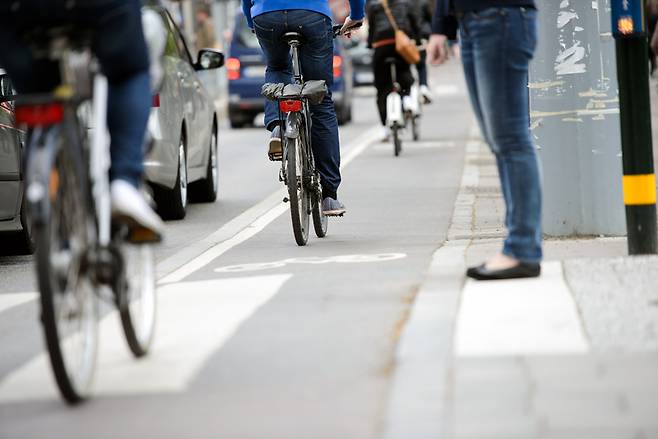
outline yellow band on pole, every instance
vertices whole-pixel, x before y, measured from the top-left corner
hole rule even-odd
[[[623,185],[624,201],[625,205],[645,205],[656,204],[656,178],[655,174],[646,174],[642,175],[623,175]]]

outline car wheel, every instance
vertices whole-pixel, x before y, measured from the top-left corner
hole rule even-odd
[[[176,181],[173,188],[154,187],[154,197],[157,206],[158,212],[163,219],[169,219],[176,220],[185,218],[188,198],[187,163],[186,154],[186,144],[185,137],[183,134],[179,143],[178,152],[178,167]]]
[[[349,106],[341,106],[337,111],[337,120],[339,125],[343,125],[348,123],[350,122],[352,117],[351,112],[351,107]]]
[[[35,249],[35,244],[34,237],[32,233],[32,225],[27,214],[27,205],[24,200],[20,212],[20,219],[22,230],[17,232],[7,232],[0,237],[5,245],[0,254],[15,255],[28,255],[34,253]]]
[[[219,182],[218,148],[217,135],[217,126],[214,122],[209,145],[209,157],[206,169],[206,174],[204,178],[197,182],[190,184],[190,197],[193,201],[204,202],[214,202],[217,198]]]

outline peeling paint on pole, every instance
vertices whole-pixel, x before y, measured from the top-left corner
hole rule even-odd
[[[625,235],[625,224],[620,180],[622,172],[619,121],[619,103],[617,86],[614,42],[610,30],[610,0],[561,0],[538,0],[540,27],[539,41],[535,59],[531,66],[529,87],[530,95],[531,129],[541,157],[544,171],[544,232],[553,236],[590,235]]]

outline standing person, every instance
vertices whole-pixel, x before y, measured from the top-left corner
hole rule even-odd
[[[195,34],[195,46],[198,51],[204,48],[217,48],[217,43],[214,28],[210,14],[210,7],[206,4],[202,4],[197,7],[196,14],[196,20],[197,28]]]
[[[387,63],[388,60],[395,59],[397,80],[401,88],[401,95],[407,96],[414,81],[410,64],[397,53],[395,45],[395,30],[380,0],[370,0],[366,6],[369,30],[368,37],[368,46],[374,48],[373,62],[374,84],[377,90],[377,104],[383,131],[383,140],[386,141],[390,135],[390,129],[386,125],[387,112],[386,103],[388,94],[393,91],[393,84],[390,67]],[[412,39],[419,40],[419,24],[415,6],[410,0],[386,0],[398,27]]]
[[[304,80],[324,80],[330,90],[333,84],[333,27],[328,0],[242,0],[242,8],[248,24],[255,32],[267,60],[265,81],[272,83],[292,83],[292,71],[289,46],[282,37],[285,33],[295,31],[301,33],[305,40],[304,44],[300,47],[300,59]],[[346,211],[345,205],[338,200],[337,190],[341,182],[340,165],[340,151],[337,120],[333,101],[329,90],[321,104],[311,105],[312,119],[311,141],[316,164],[321,176],[323,197],[322,208],[324,214],[328,216],[342,216]],[[272,134],[270,139],[268,156],[273,160],[281,160],[283,152],[281,141],[281,122],[277,103],[269,100],[265,104],[265,126]],[[349,30],[364,20],[364,0],[349,0],[351,11],[343,26],[344,35],[349,35]]]
[[[447,58],[447,40],[455,38],[458,29],[460,33],[462,63],[473,108],[483,134],[496,158],[501,185],[506,205],[505,225],[508,233],[501,253],[494,255],[480,266],[469,268],[466,275],[481,280],[535,277],[539,275],[542,255],[541,206],[542,195],[538,160],[529,130],[528,85],[528,66],[533,56],[537,40],[537,13],[533,0],[437,0],[433,23],[433,31],[428,48],[429,61],[441,65]]]

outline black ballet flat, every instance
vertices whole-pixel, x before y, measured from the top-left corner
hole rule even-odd
[[[478,280],[495,280],[514,279],[538,277],[542,271],[539,263],[532,263],[520,262],[519,264],[512,268],[500,270],[488,270],[485,264],[475,267],[468,268],[466,275],[471,278]]]

